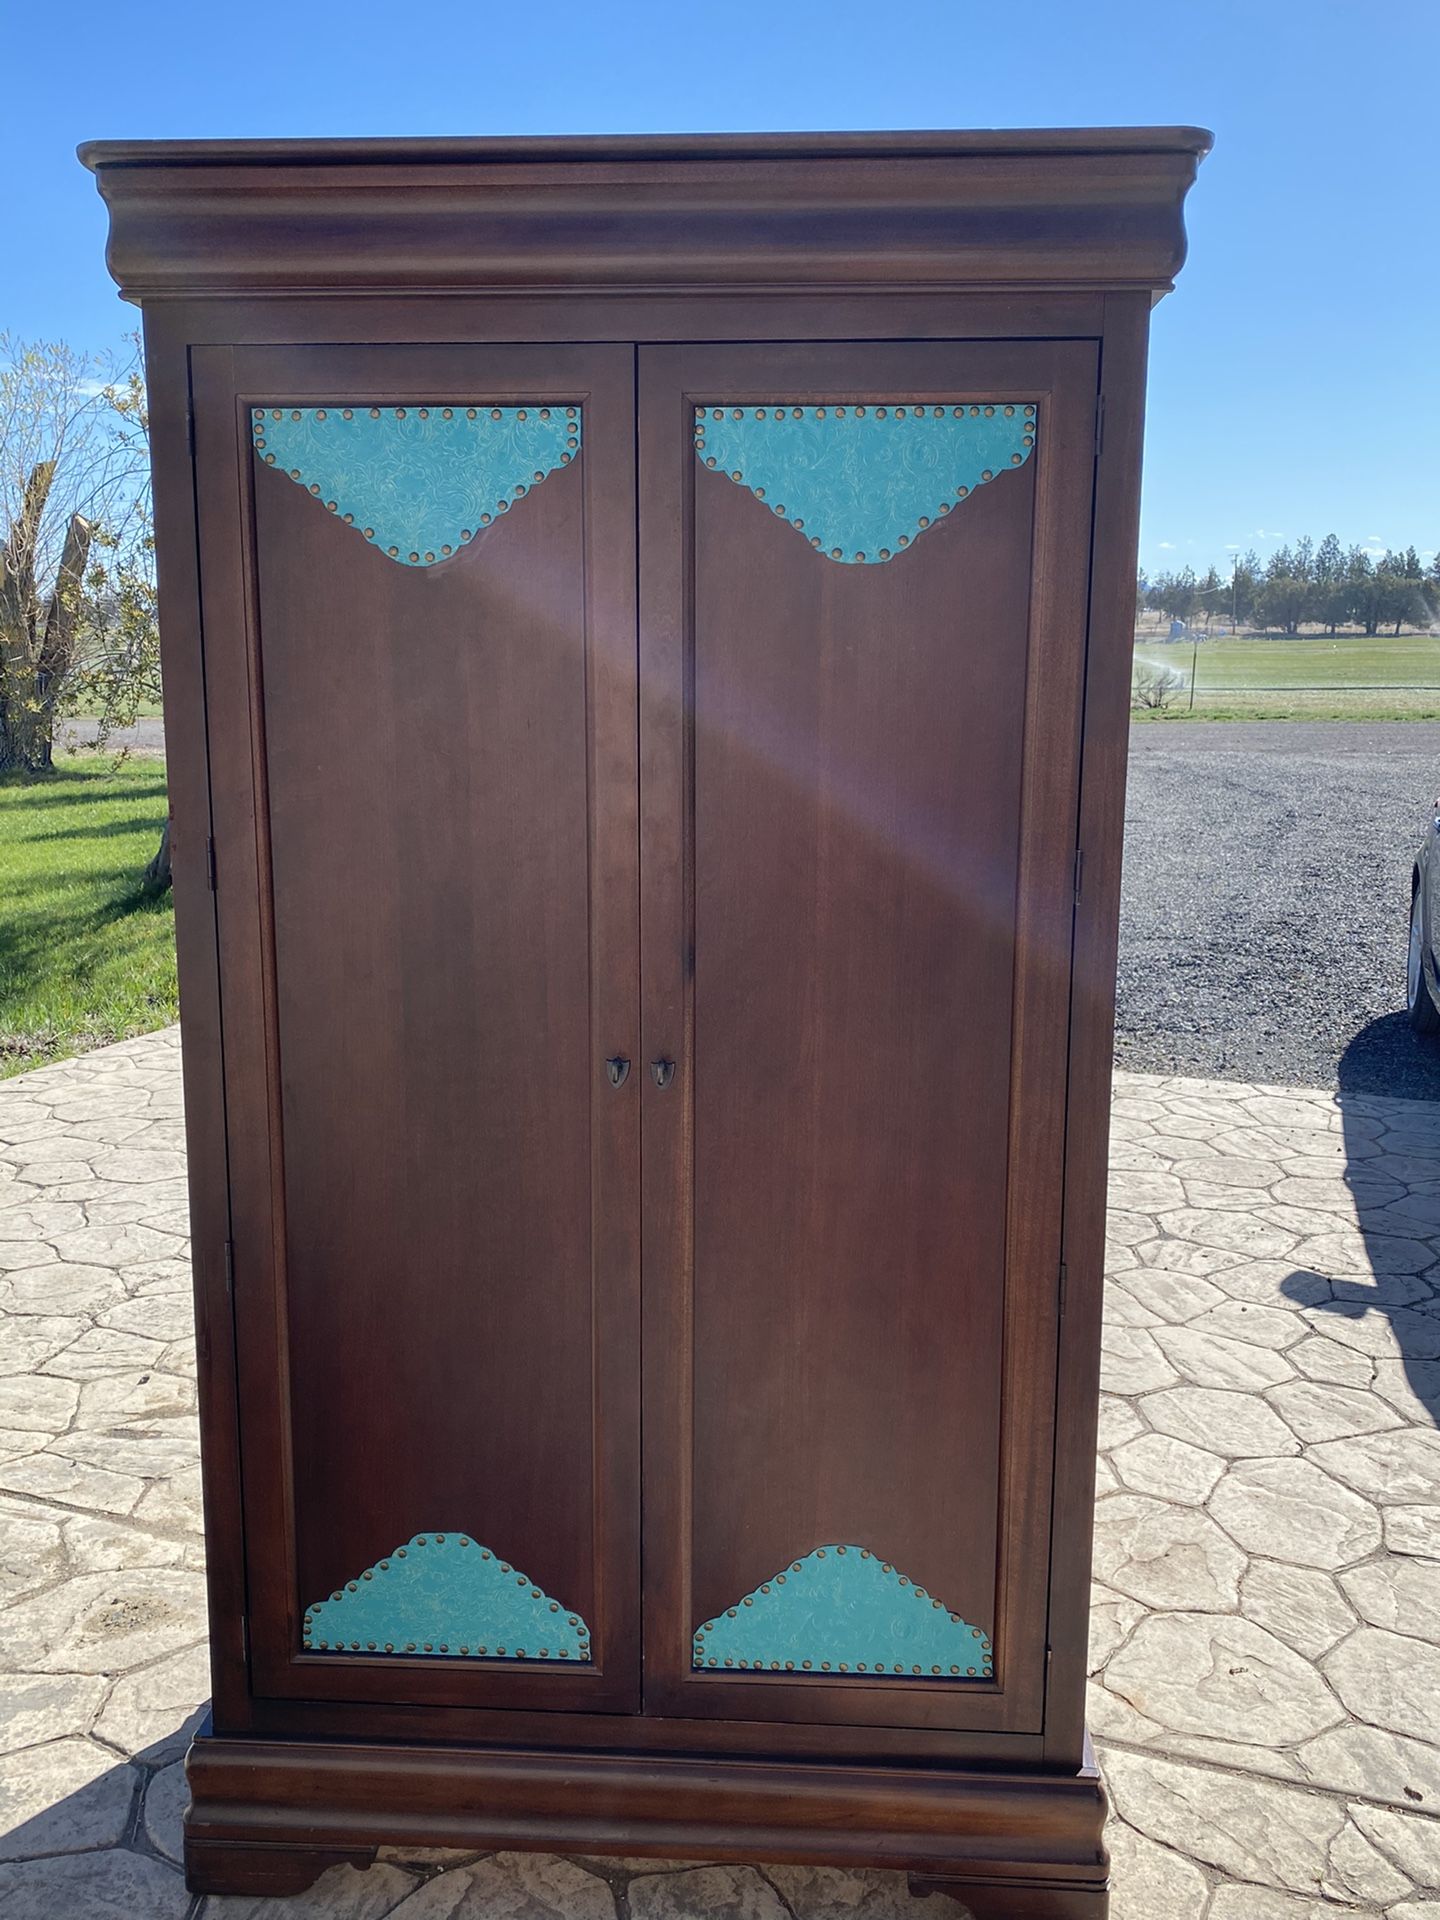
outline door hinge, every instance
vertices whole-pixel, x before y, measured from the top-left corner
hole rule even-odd
[[[1066,1312],[1067,1305],[1068,1273],[1067,1265],[1063,1261],[1059,1267],[1058,1302],[1059,1315],[1063,1318]]]
[[[209,836],[206,843],[207,874],[209,890],[215,892],[217,888],[217,875],[216,852],[214,838]]]
[[[233,1300],[234,1273],[233,1242],[227,1239],[223,1247],[223,1263],[224,1281],[227,1300]]]
[[[1073,872],[1073,902],[1078,905],[1081,899],[1082,892],[1084,859],[1083,850],[1077,846],[1074,857]]]
[[[1097,460],[1103,453],[1106,402],[1105,397],[1102,393],[1097,400],[1094,441],[1094,456]]]

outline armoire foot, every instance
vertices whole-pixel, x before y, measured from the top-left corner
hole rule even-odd
[[[1109,1906],[1108,1882],[1090,1883],[979,1883],[964,1879],[929,1875],[911,1874],[908,1882],[913,1895],[946,1894],[966,1907],[975,1920],[1108,1920]]]
[[[311,1847],[253,1842],[220,1842],[185,1838],[185,1879],[191,1893],[246,1894],[267,1897],[305,1892],[330,1867],[343,1864],[363,1868],[373,1864],[377,1850],[374,1846],[349,1849]]]

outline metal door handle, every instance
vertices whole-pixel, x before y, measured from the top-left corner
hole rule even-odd
[[[606,1060],[605,1064],[610,1084],[615,1089],[623,1085],[629,1074],[631,1063],[627,1057],[616,1056]]]
[[[673,1079],[676,1070],[674,1061],[669,1059],[657,1059],[651,1063],[651,1072],[655,1085],[661,1089],[667,1088]]]

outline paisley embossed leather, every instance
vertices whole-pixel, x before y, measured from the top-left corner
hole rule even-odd
[[[1036,440],[1036,406],[1002,401],[960,405],[908,402],[806,406],[714,406],[695,410],[695,446],[702,464],[750,490],[826,558],[849,564],[881,564],[896,557],[982,485],[1027,462]]]
[[[581,439],[580,406],[491,407],[463,402],[383,409],[363,405],[253,409],[251,425],[257,458],[283,472],[330,512],[400,565],[430,566],[453,556],[557,469],[577,457]]]
[[[920,1676],[941,1679],[989,1679],[994,1671],[989,1637],[869,1550],[844,1543],[820,1548],[793,1562],[720,1615],[697,1628],[691,1655],[694,1668]]]

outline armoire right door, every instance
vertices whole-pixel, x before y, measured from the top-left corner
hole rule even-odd
[[[692,1716],[1026,1732],[1043,1726],[1071,943],[1098,363],[1094,343],[1037,341],[647,348],[640,351],[641,812],[643,1121],[645,1703],[647,1710]]]

